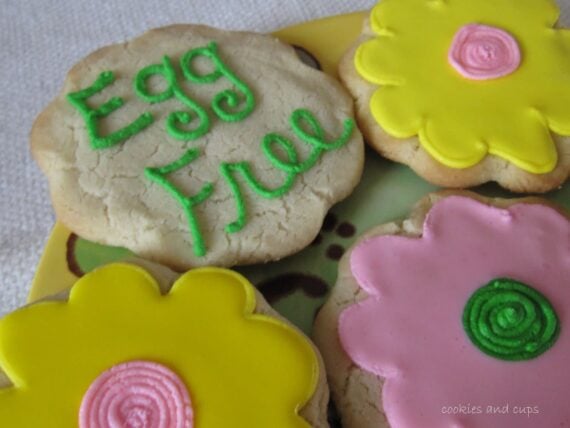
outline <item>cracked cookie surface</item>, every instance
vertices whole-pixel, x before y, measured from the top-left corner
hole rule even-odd
[[[352,101],[337,81],[301,63],[292,48],[271,37],[248,33],[225,32],[202,26],[180,25],[153,30],[129,42],[102,48],[77,64],[68,75],[60,94],[35,121],[31,136],[33,155],[48,178],[57,219],[84,238],[104,244],[125,247],[139,255],[180,269],[207,264],[229,266],[275,260],[298,251],[313,241],[330,206],[348,195],[360,179],[364,158],[362,138],[353,122]],[[101,89],[91,90],[106,71],[114,74]],[[82,103],[79,108],[69,100],[70,95]]]

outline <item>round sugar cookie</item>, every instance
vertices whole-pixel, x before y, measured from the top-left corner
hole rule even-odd
[[[301,62],[292,47],[266,35],[224,31],[197,25],[177,25],[149,31],[136,39],[97,50],[72,68],[58,97],[38,116],[31,133],[32,153],[49,180],[51,196],[58,220],[83,237],[99,243],[128,248],[140,256],[180,269],[201,265],[229,266],[276,260],[304,248],[314,239],[330,206],[348,195],[360,180],[363,164],[363,141],[353,118],[352,100],[338,82]]]
[[[341,261],[338,280],[330,298],[318,315],[314,331],[315,341],[325,360],[331,392],[345,428],[410,428],[414,427],[523,428],[564,426],[570,422],[570,414],[566,398],[570,392],[570,376],[565,369],[570,351],[568,279],[570,275],[570,221],[568,215],[538,198],[509,200],[482,198],[470,192],[430,194],[419,203],[408,219],[378,226],[361,237]]]
[[[523,3],[515,0],[483,0],[476,3],[469,0],[381,0],[372,10],[365,23],[360,37],[339,63],[339,74],[355,99],[359,124],[369,144],[386,158],[405,164],[431,183],[444,187],[465,188],[492,181],[515,192],[546,192],[563,184],[570,175],[570,62],[568,54],[570,43],[565,30],[555,25],[560,14],[553,0],[530,0]]]

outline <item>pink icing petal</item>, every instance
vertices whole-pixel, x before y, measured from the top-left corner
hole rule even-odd
[[[449,63],[463,76],[469,79],[478,80],[494,79],[508,75],[517,70],[521,61],[521,53],[517,42],[512,35],[501,29],[489,26],[476,24],[470,24],[461,28],[454,37],[448,56]]]
[[[437,203],[427,215],[422,238],[416,239],[394,236],[374,237],[363,242],[354,249],[351,256],[351,270],[358,282],[371,297],[346,309],[339,319],[339,335],[343,347],[352,360],[363,369],[386,378],[383,390],[383,403],[391,428],[525,428],[570,426],[570,370],[566,370],[570,353],[570,330],[567,326],[570,304],[570,222],[555,210],[539,205],[518,204],[506,210],[490,207],[468,198],[448,197]],[[540,291],[552,304],[561,321],[560,336],[552,348],[535,359],[517,362],[507,362],[486,355],[473,345],[463,330],[462,315],[466,303],[475,290],[497,277],[509,277],[525,283]],[[441,409],[469,405],[482,407],[482,414],[468,413],[466,406],[457,414],[444,413]],[[487,413],[487,406],[509,406],[509,413],[504,415]],[[526,407],[537,408],[538,414],[519,414]]]
[[[79,414],[79,422],[80,428],[193,428],[193,413],[188,392],[184,384],[176,374],[164,366],[153,362],[139,361],[133,361],[114,366],[100,375],[90,386],[82,401]]]

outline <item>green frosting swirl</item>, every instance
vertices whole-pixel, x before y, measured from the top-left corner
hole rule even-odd
[[[512,361],[530,360],[537,357],[549,349],[557,340],[560,329],[558,318],[551,304],[542,294],[533,288],[514,280],[506,278],[498,278],[480,288],[471,296],[464,309],[463,316],[463,326],[471,341],[483,352],[498,359]]]

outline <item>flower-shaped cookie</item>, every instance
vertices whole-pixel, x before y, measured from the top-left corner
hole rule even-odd
[[[254,314],[256,301],[254,288],[241,275],[214,267],[195,270],[182,276],[167,295],[162,296],[155,281],[142,269],[126,265],[110,265],[87,275],[76,283],[67,302],[41,302],[14,312],[0,322],[0,365],[14,385],[0,390],[0,420],[3,427],[76,427],[86,428],[125,427],[155,428],[226,427],[306,427],[310,425],[297,413],[315,393],[319,370],[316,356],[310,343],[288,325],[269,316]]]
[[[570,372],[566,369],[570,351],[570,329],[567,324],[570,307],[570,221],[554,209],[538,204],[516,204],[504,209],[486,205],[469,198],[454,196],[439,201],[428,213],[421,238],[386,235],[366,239],[355,248],[350,259],[352,274],[370,297],[342,311],[339,323],[339,332],[342,345],[353,362],[366,371],[386,379],[382,391],[382,407],[392,428],[424,427],[428,428],[554,427],[569,423]]]
[[[477,0],[383,0],[371,11],[370,24],[374,35],[358,47],[353,60],[358,74],[368,82],[378,86],[369,99],[369,111],[382,129],[392,136],[401,139],[417,136],[422,147],[440,164],[446,167],[463,170],[475,166],[489,154],[505,159],[527,173],[536,174],[551,173],[557,166],[559,156],[551,131],[562,136],[570,136],[570,55],[570,32],[553,28],[559,13],[553,0]],[[408,152],[402,158],[412,158]],[[431,175],[424,167],[424,174]]]
[[[363,140],[353,121],[353,101],[336,80],[303,64],[292,47],[266,35],[225,31],[200,25],[176,25],[154,29],[125,43],[108,46],[83,59],[71,69],[60,93],[36,119],[30,135],[32,153],[50,183],[53,205],[59,222],[82,237],[99,244],[125,248],[143,258],[160,263],[180,271],[199,266],[233,266],[278,260],[299,251],[314,240],[330,206],[348,196],[360,180],[364,159]]]

